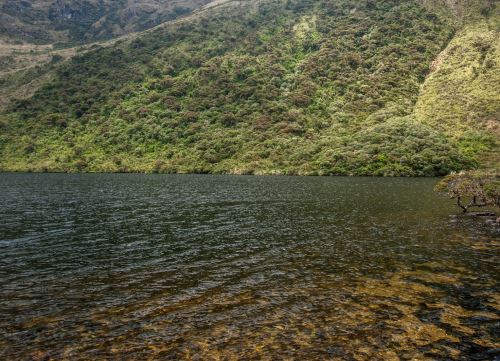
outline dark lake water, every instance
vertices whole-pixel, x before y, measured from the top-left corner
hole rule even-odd
[[[11,360],[185,359],[214,360],[280,359],[323,360],[495,359],[499,357],[500,337],[499,235],[482,221],[457,214],[453,202],[432,192],[436,179],[259,177],[172,175],[104,175],[0,174],[0,359]]]

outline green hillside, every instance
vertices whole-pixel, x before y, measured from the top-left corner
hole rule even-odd
[[[417,102],[415,112],[416,119],[420,122],[428,124],[442,131],[449,137],[457,142],[464,153],[472,157],[478,155],[482,167],[500,169],[500,152],[498,146],[500,138],[500,24],[498,20],[500,16],[496,15],[492,18],[475,21],[462,27],[446,48],[433,63],[433,71],[424,84]]]
[[[206,11],[185,21],[169,24],[107,46],[95,46],[90,50],[56,66],[53,76],[29,97],[12,103],[3,112],[0,121],[0,168],[4,170],[59,171],[120,171],[230,173],[236,174],[443,175],[453,171],[477,167],[484,158],[494,159],[497,153],[499,102],[499,44],[498,11],[492,2],[470,2],[476,11],[462,17],[460,7],[447,8],[434,2],[384,0],[380,1],[343,0],[339,1],[288,0],[284,1],[235,1],[224,7]]]

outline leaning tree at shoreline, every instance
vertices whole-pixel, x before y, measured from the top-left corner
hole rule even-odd
[[[465,214],[470,208],[491,206],[500,208],[500,177],[498,174],[484,171],[463,171],[459,173],[453,173],[443,178],[436,186],[436,191],[445,193],[451,198],[456,200],[456,204]]]

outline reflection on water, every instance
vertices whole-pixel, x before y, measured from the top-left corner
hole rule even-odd
[[[500,245],[498,234],[472,218],[458,216],[449,201],[432,194],[433,179],[316,178],[137,175],[42,175],[0,174],[0,359],[173,359],[226,360],[239,359],[360,360],[493,359],[500,356],[500,294],[498,266]]]

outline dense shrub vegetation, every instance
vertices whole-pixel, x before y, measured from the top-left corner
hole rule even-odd
[[[0,168],[12,170],[198,172],[247,174],[438,175],[476,166],[476,152],[493,147],[492,137],[453,137],[434,122],[416,119],[413,114],[421,86],[429,73],[432,62],[453,37],[455,28],[446,18],[421,6],[419,1],[373,0],[288,0],[250,3],[243,7],[231,6],[208,13],[192,20],[155,29],[136,38],[119,42],[112,46],[99,47],[60,65],[55,78],[38,90],[32,98],[15,102],[3,117],[0,139]]]

